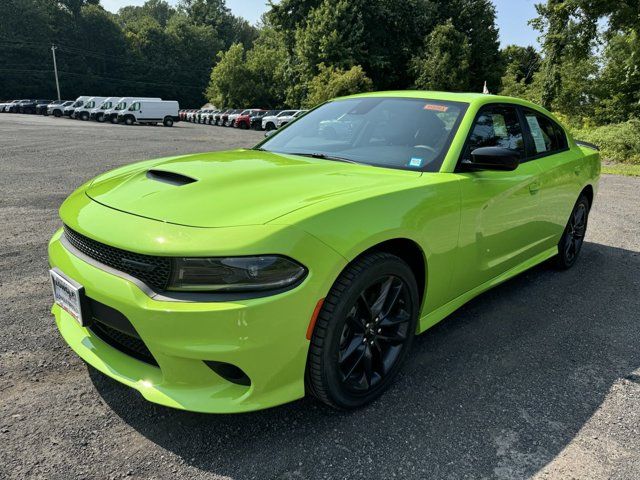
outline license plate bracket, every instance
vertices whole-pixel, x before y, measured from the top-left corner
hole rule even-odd
[[[58,268],[54,267],[53,269],[49,270],[54,299],[55,303],[72,316],[81,326],[86,327],[90,325],[92,316],[88,297],[86,296],[84,288],[81,284],[62,273]]]

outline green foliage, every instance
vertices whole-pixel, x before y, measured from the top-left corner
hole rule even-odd
[[[295,34],[296,42],[296,57],[301,61],[303,70],[310,78],[319,72],[319,65],[324,63],[340,68],[344,68],[354,64],[366,54],[366,47],[364,35],[365,26],[362,16],[362,10],[366,3],[365,0],[324,0],[319,7],[311,10],[305,26],[296,30]]]
[[[602,61],[603,67],[595,86],[599,100],[594,106],[594,120],[600,124],[621,122],[629,118],[638,118],[640,114],[640,42],[637,31],[627,30],[612,34],[604,50]]]
[[[524,85],[529,85],[533,82],[535,73],[539,72],[542,59],[539,53],[531,46],[524,47],[515,45],[510,45],[501,50],[501,57],[504,67],[504,76]]]
[[[271,4],[271,8],[264,18],[265,26],[259,35],[254,48],[246,52],[248,67],[254,78],[275,83],[278,88],[254,88],[251,97],[246,98],[244,104],[248,105],[257,98],[264,99],[261,104],[295,107],[319,102],[342,81],[346,86],[352,81],[354,86],[347,89],[401,89],[413,87],[482,91],[484,81],[497,91],[502,73],[494,6],[490,0],[344,0],[282,0]],[[265,52],[273,52],[279,63],[269,62]],[[336,82],[330,86],[320,84],[329,78]],[[255,49],[261,61],[253,61]],[[269,47],[264,44],[270,36]],[[258,62],[265,67],[257,68]]]
[[[575,130],[573,134],[576,139],[587,141],[596,144],[600,149],[603,160],[611,162],[635,164],[640,166],[640,120],[633,119],[622,123],[613,124],[579,130]]]
[[[239,105],[244,105],[247,100],[252,99],[253,92],[251,91],[252,85],[251,72],[246,64],[244,45],[238,43],[233,45],[225,52],[220,53],[218,62],[211,72],[211,79],[208,87],[206,93],[211,102],[220,107],[231,107]]]
[[[502,76],[498,34],[496,23],[496,10],[491,0],[436,0],[437,24],[442,24],[450,20],[457,31],[462,33],[467,38],[470,50],[469,65],[469,81],[468,90],[481,92],[485,81],[491,91],[498,91],[500,78]]]
[[[308,89],[308,95],[303,106],[310,108],[322,103],[332,98],[358,93],[369,91],[373,88],[373,82],[366,75],[362,67],[358,65],[352,67],[348,70],[338,69],[332,66],[327,67],[323,64],[318,65],[319,73],[309,82]]]
[[[471,51],[467,37],[456,29],[450,20],[446,23],[438,26],[426,37],[423,53],[413,58],[411,67],[416,77],[415,84],[417,88],[432,90],[465,91],[470,85],[470,61]]]
[[[0,93],[9,98],[55,98],[56,93],[50,45],[56,43],[61,93],[64,98],[74,98],[80,95],[126,95],[157,96],[177,99],[185,107],[203,103],[208,78],[219,52],[240,39],[249,46],[256,37],[256,29],[243,20],[230,14],[223,1],[203,0],[184,1],[176,9],[164,0],[149,0],[144,5],[123,7],[117,15],[105,11],[96,0],[1,0],[0,5]]]

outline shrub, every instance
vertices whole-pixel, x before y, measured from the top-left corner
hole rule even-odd
[[[625,122],[590,128],[585,128],[573,131],[574,139],[582,140],[593,143],[599,147],[604,161],[633,164],[640,164],[640,119],[632,119]]]

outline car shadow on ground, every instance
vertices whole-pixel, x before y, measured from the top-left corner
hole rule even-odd
[[[398,478],[528,477],[539,471],[559,454],[599,408],[615,382],[622,378],[638,381],[633,371],[640,366],[638,315],[640,308],[640,253],[586,242],[578,265],[561,273],[545,263],[478,297],[417,339],[402,375],[394,387],[372,406],[351,413],[335,412],[308,398],[266,411],[236,415],[204,415],[173,410],[148,403],[139,394],[89,368],[94,385],[108,405],[131,426],[153,442],[183,458],[186,463],[203,470],[238,478],[345,478],[349,477]]]

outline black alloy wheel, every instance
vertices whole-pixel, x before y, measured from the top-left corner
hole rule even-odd
[[[419,307],[417,284],[410,267],[399,257],[383,252],[374,252],[361,257],[348,266],[338,279],[327,297],[319,314],[311,341],[306,374],[307,390],[317,398],[331,406],[343,409],[357,408],[377,398],[391,383],[398,372],[409,349],[415,333]]]
[[[572,211],[562,236],[558,245],[558,254],[556,257],[556,265],[563,269],[569,268],[575,264],[581,250],[586,232],[590,207],[590,203],[587,197],[582,193]]]

